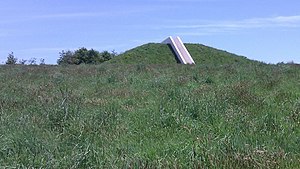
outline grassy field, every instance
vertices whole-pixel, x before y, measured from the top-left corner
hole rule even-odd
[[[268,65],[223,51],[197,44],[187,44],[187,47],[197,64],[192,66],[176,64],[176,59],[168,45],[150,43],[128,51],[102,65],[60,66],[28,66],[24,65],[0,66],[0,168],[295,168],[299,167],[300,157],[300,66],[295,64]]]
[[[254,62],[247,64],[234,63],[220,65],[202,64],[191,66],[172,64],[153,65],[139,64],[104,64],[96,66],[83,65],[62,67],[56,66],[0,66],[0,168],[140,168],[299,168],[300,155],[300,67],[296,65],[268,65]]]

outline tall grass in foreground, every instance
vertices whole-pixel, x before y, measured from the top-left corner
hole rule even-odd
[[[300,68],[294,65],[268,65],[256,64],[240,65],[236,64],[219,66],[207,65],[188,66],[180,65],[119,65],[105,64],[97,66],[72,66],[68,67],[46,66],[0,66],[0,168],[7,168],[296,168],[300,165]]]

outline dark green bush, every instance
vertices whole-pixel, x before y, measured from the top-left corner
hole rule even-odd
[[[13,52],[12,52],[8,55],[6,63],[7,64],[9,65],[16,64],[18,59],[15,57]]]
[[[106,51],[100,52],[93,49],[91,49],[89,50],[83,47],[73,52],[69,50],[60,52],[60,57],[57,61],[58,65],[69,64],[77,65],[82,64],[97,64],[102,63],[111,59],[117,55],[114,51],[110,52]]]

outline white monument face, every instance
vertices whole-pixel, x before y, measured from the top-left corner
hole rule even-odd
[[[165,40],[161,43],[166,44],[172,45],[171,46],[175,53],[177,57],[183,65],[184,64],[195,64],[194,60],[193,59],[185,46],[181,40],[178,36],[174,38],[170,36]]]

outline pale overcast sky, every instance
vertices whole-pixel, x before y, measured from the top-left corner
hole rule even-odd
[[[49,0],[0,0],[0,63],[4,63],[9,53],[13,52],[18,59],[44,58],[47,63],[55,64],[59,56],[59,52],[63,50],[73,50],[82,47],[91,48],[101,51],[114,49],[118,52],[123,52],[139,45],[150,42],[160,42],[169,36],[180,36],[184,42],[193,43],[199,43],[221,49],[267,63],[290,62],[300,63],[300,0],[174,0]]]

